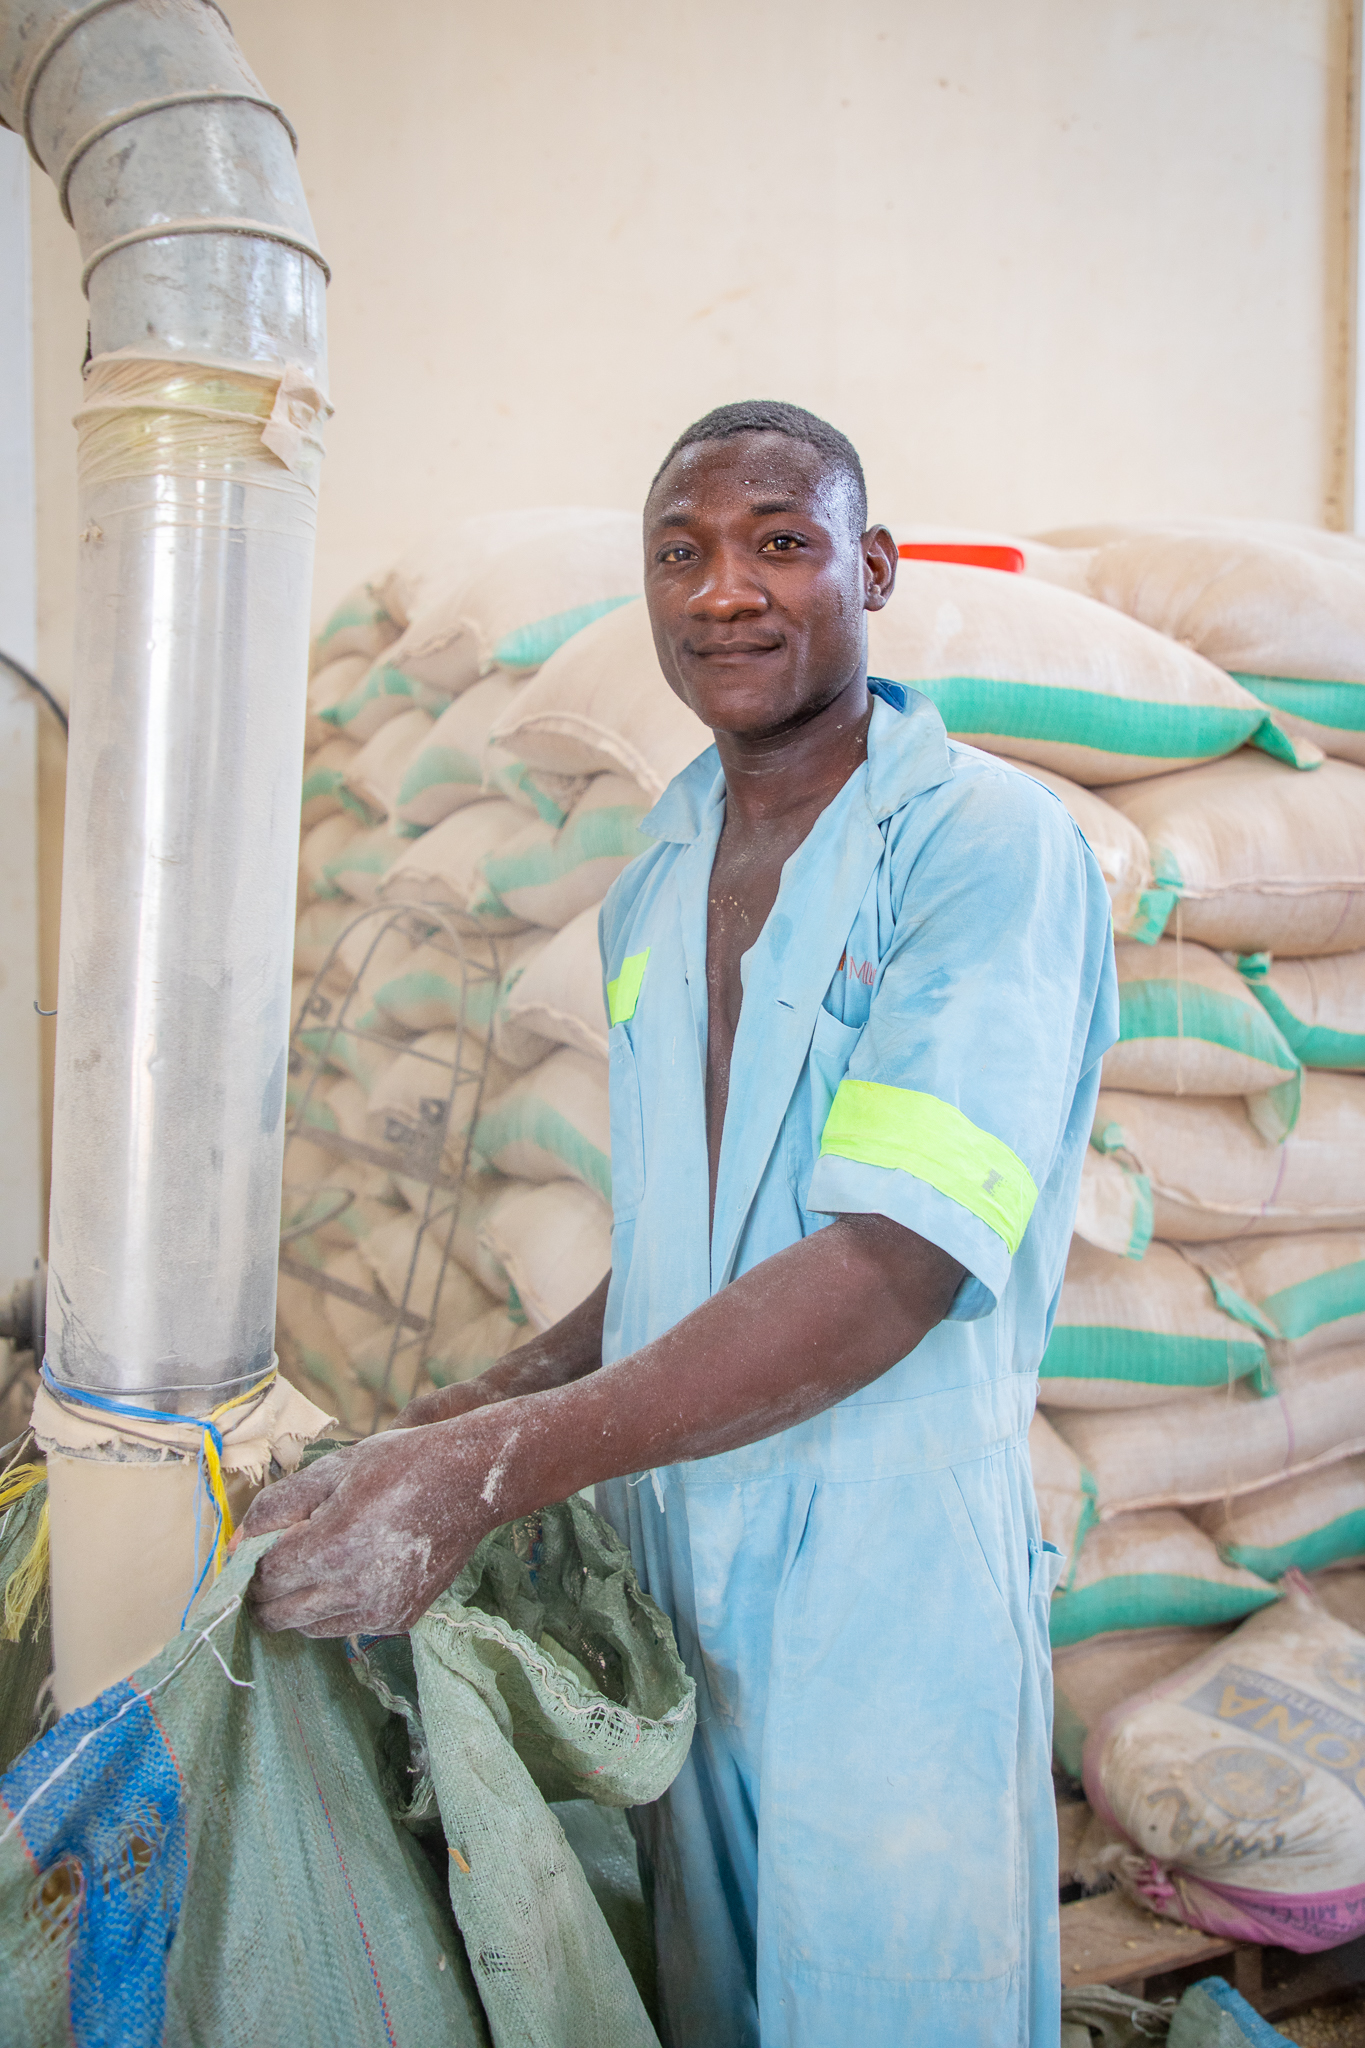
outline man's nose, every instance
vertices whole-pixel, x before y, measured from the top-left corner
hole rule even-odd
[[[709,552],[703,562],[701,575],[688,596],[686,610],[691,617],[729,620],[746,614],[767,611],[769,604],[768,595],[751,557],[745,549],[722,547]]]

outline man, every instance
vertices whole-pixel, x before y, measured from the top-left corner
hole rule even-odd
[[[926,699],[867,679],[865,616],[892,597],[898,555],[886,527],[868,526],[862,468],[845,437],[797,407],[751,403],[720,408],[684,433],[653,482],[645,509],[646,595],[664,677],[716,735],[645,821],[654,843],[613,885],[599,923],[610,1028],[614,1234],[610,1279],[562,1323],[473,1382],[415,1402],[403,1424],[267,1491],[247,1528],[291,1527],[257,1569],[261,1621],[325,1636],[407,1627],[493,1526],[591,1482],[674,1628],[698,1690],[698,1733],[669,1795],[634,1816],[656,1925],[665,2034],[672,2048],[977,2048],[1056,2043],[1059,1999],[1047,1616],[1055,1557],[1041,1543],[1025,1444],[1041,1356],[1060,1284],[1103,1052],[1116,1033],[1108,900],[1096,863],[1061,806],[1032,779],[948,738]]]

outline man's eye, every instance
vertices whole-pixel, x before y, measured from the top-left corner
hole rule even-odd
[[[790,552],[798,550],[802,544],[798,537],[787,533],[771,537],[764,545],[763,552]]]
[[[692,550],[684,544],[678,544],[663,551],[658,558],[661,563],[676,563],[691,558]]]

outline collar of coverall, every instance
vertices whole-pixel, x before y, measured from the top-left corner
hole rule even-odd
[[[874,700],[868,735],[865,794],[871,816],[878,822],[901,808],[907,800],[948,780],[951,770],[946,729],[933,702],[906,686],[869,677],[869,688]],[[725,785],[717,751],[712,745],[676,777],[641,824],[642,833],[657,841],[692,842],[700,836],[708,819],[724,801]]]

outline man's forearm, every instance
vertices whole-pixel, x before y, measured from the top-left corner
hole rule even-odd
[[[549,1330],[528,1340],[473,1380],[461,1382],[417,1398],[397,1419],[397,1427],[418,1427],[482,1407],[565,1385],[599,1368],[610,1271],[588,1297]]]
[[[962,1267],[936,1247],[881,1217],[846,1217],[748,1272],[648,1346],[613,1365],[449,1424],[450,1429],[487,1434],[488,1479],[482,1494],[497,1523],[591,1483],[671,1462],[715,1455],[800,1423],[874,1380],[913,1348],[946,1313],[962,1277]]]

